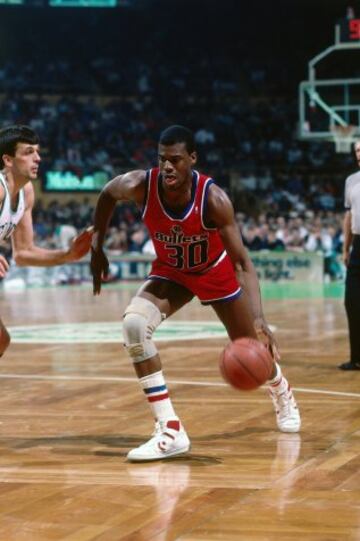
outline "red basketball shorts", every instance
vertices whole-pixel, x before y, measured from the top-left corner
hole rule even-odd
[[[148,278],[154,280],[158,279],[171,281],[183,286],[189,290],[198,297],[202,304],[210,304],[215,302],[235,300],[241,293],[241,288],[237,279],[233,265],[227,253],[224,257],[219,259],[217,263],[205,271],[197,273],[187,273],[164,264],[158,260],[154,261]]]

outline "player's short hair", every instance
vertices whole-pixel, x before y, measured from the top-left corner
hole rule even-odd
[[[37,145],[40,141],[39,137],[35,131],[28,126],[22,125],[11,125],[0,129],[0,167],[4,167],[4,162],[2,158],[3,155],[6,154],[10,156],[15,156],[17,144],[20,143],[27,143],[33,145]]]
[[[183,126],[179,125],[172,125],[164,130],[160,135],[159,144],[167,146],[173,145],[177,143],[185,143],[186,149],[189,154],[195,151],[195,142],[193,132],[189,129]]]

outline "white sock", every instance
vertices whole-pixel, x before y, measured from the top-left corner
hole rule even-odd
[[[277,371],[276,376],[272,379],[268,381],[272,391],[274,391],[278,393],[282,393],[288,390],[289,389],[289,385],[286,379],[282,374],[281,368],[280,367],[278,363],[276,363],[275,362]]]
[[[139,379],[139,382],[142,387],[149,404],[155,420],[160,422],[170,419],[177,419],[177,417],[168,394],[168,390],[164,379],[162,370]]]

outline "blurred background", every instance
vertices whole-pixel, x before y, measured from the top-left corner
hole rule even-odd
[[[264,260],[296,261],[285,268],[308,268],[316,260],[318,281],[341,282],[345,276],[341,260],[344,181],[347,175],[358,170],[351,147],[346,143],[340,152],[329,126],[334,116],[325,114],[321,102],[309,97],[304,118],[299,112],[301,99],[299,85],[308,78],[310,60],[334,43],[334,27],[339,22],[346,33],[347,23],[360,17],[360,3],[340,0],[278,0],[268,1],[217,0],[0,0],[0,127],[15,123],[29,124],[40,134],[42,151],[41,175],[36,184],[37,199],[34,214],[36,243],[51,247],[66,246],[76,233],[91,224],[94,207],[101,187],[115,175],[131,169],[146,168],[157,164],[157,142],[160,132],[170,124],[184,124],[194,131],[199,153],[199,169],[212,176],[228,193],[233,203],[245,244],[254,255],[260,275]],[[119,204],[113,217],[106,242],[108,252],[113,261],[111,279],[144,277],[152,251],[146,231],[135,208],[126,204]],[[54,269],[12,269],[7,281],[15,285],[68,284],[90,280],[87,263]],[[359,49],[336,50],[317,70],[316,76],[328,80],[360,77]],[[349,107],[349,88],[347,84],[339,99],[334,92],[326,96],[326,102],[348,105],[348,124],[359,125],[358,110]],[[294,280],[294,274],[283,272],[259,276],[271,280]],[[340,42],[360,43],[356,23],[352,37],[343,34]],[[11,247],[4,242],[1,249],[11,260]],[[360,104],[355,88],[350,97]],[[324,135],[310,137],[316,130]]]

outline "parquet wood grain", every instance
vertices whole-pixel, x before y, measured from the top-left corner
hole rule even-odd
[[[129,464],[125,459],[127,452],[147,439],[152,430],[152,418],[121,344],[120,330],[117,343],[64,343],[60,331],[57,343],[13,343],[0,364],[0,541],[293,541],[360,541],[360,373],[342,373],[335,367],[348,357],[346,320],[341,299],[281,300],[264,302],[269,323],[275,326],[282,355],[282,368],[293,386],[301,410],[303,426],[300,434],[282,434],[277,430],[271,402],[265,388],[240,394],[222,381],[218,368],[218,356],[227,338],[158,342],[173,403],[191,438],[192,448],[186,457],[147,464]],[[2,317],[9,326],[121,321],[121,315],[133,292],[109,287],[97,299],[92,296],[90,286],[81,287],[1,292]],[[211,310],[194,302],[172,318],[178,321],[217,320]]]

